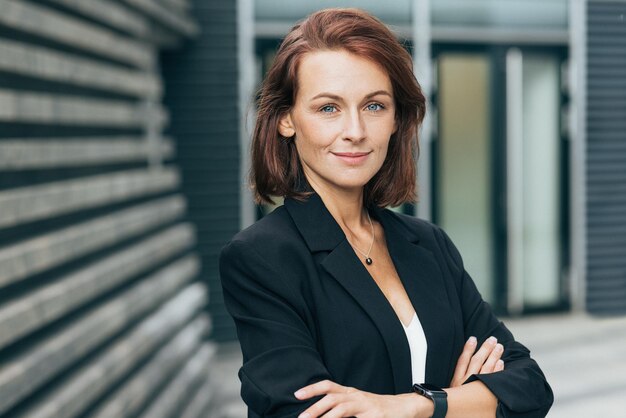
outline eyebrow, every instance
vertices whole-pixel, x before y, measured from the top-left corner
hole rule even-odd
[[[318,98],[325,97],[330,98],[334,100],[341,100],[343,99],[339,96],[331,93],[323,92],[310,99],[314,100]],[[394,98],[393,97],[388,91],[384,90],[377,90],[377,91],[370,93],[364,97],[367,99],[379,95],[386,95],[390,97],[390,98]]]

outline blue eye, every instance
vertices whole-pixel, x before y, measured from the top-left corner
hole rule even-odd
[[[321,112],[326,113],[334,113],[334,109],[336,109],[337,108],[333,105],[326,105],[321,108],[320,109]]]
[[[367,106],[367,110],[373,111],[376,112],[381,110],[384,109],[384,106],[378,103],[372,103],[368,105]]]

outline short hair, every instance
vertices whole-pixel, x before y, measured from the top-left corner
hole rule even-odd
[[[393,206],[416,200],[416,161],[419,151],[417,131],[425,115],[425,97],[414,75],[411,56],[386,26],[377,18],[362,10],[354,8],[330,8],[315,12],[296,24],[283,40],[261,86],[258,96],[258,112],[251,145],[251,168],[249,178],[257,203],[274,203],[270,196],[282,196],[303,200],[313,191],[305,178],[294,142],[280,135],[278,129],[279,121],[294,105],[298,87],[297,72],[300,61],[306,53],[321,50],[343,50],[376,63],[386,72],[391,81],[396,109],[395,117],[397,130],[391,137],[386,157],[380,169],[364,187],[364,204],[374,204],[380,207]]]

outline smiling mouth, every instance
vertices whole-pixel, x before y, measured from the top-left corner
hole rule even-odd
[[[341,160],[351,165],[359,164],[365,161],[370,153],[371,152],[359,152],[355,153],[332,153]]]

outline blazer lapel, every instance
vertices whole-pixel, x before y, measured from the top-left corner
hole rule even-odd
[[[337,223],[325,206],[319,195],[315,193],[305,202],[299,202],[292,199],[285,199],[285,205],[305,240],[312,253],[323,251],[330,252],[322,259],[321,264],[331,277],[337,280],[356,301],[371,319],[379,330],[388,352],[394,378],[395,393],[409,392],[411,379],[410,358],[410,352],[407,340],[401,323],[384,295],[360,261]]]
[[[387,349],[394,379],[395,393],[411,392],[410,348],[401,323],[387,299],[357,256],[337,223],[325,206],[318,194],[314,193],[303,203],[289,198],[285,199],[285,205],[312,253],[324,251],[329,253],[320,261],[325,270],[346,289],[376,325]],[[426,377],[429,383],[444,385],[435,375],[447,375],[453,344],[440,344],[447,331],[440,327],[451,320],[440,272],[430,252],[416,245],[419,240],[413,233],[398,225],[390,211],[370,206],[370,214],[382,223],[385,233],[388,249],[400,277],[419,318],[427,338],[428,350],[426,369]]]
[[[444,282],[444,278],[433,253],[428,249],[418,244],[419,238],[416,233],[401,224],[395,215],[389,210],[374,208],[373,213],[382,224],[385,232],[388,249],[400,278],[422,325],[427,341],[427,354],[425,376],[426,382],[442,387],[447,387],[449,383],[447,377],[451,373],[454,351],[454,340],[458,337],[453,334],[458,327],[454,325],[455,318],[450,309],[450,304]]]
[[[411,371],[410,366],[410,351],[402,325],[388,301],[378,286],[371,277],[348,242],[344,240],[322,261],[322,265],[354,298],[375,324],[381,335],[387,349],[394,379],[395,393],[407,392],[402,389],[410,389]]]

